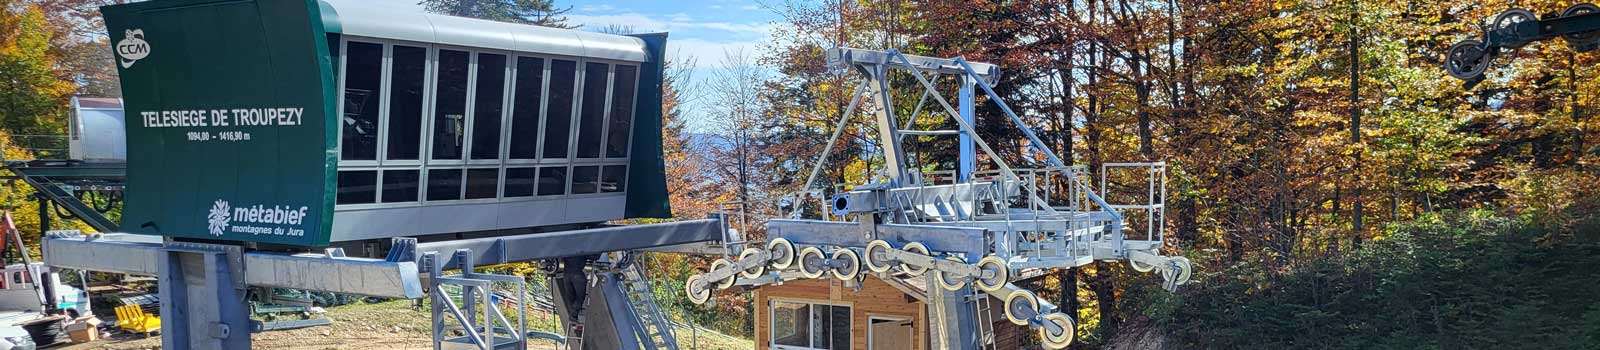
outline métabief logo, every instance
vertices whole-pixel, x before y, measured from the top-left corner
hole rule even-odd
[[[230,224],[232,220],[229,202],[221,199],[215,201],[208,215],[208,227],[209,233],[215,236],[221,236]]]
[[[125,31],[125,37],[117,43],[114,50],[118,57],[123,68],[130,68],[135,62],[148,56],[150,52],[150,45],[145,41],[142,29],[129,29]]]

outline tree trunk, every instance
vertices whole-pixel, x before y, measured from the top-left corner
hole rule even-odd
[[[1357,23],[1358,2],[1352,0],[1349,15],[1350,34],[1349,41],[1350,78],[1349,85],[1350,90],[1349,97],[1349,125],[1352,145],[1357,147],[1352,165],[1351,174],[1353,179],[1351,196],[1353,209],[1352,218],[1353,240],[1353,248],[1359,248],[1364,237],[1364,207],[1362,195],[1363,186],[1361,176],[1364,150],[1361,146],[1361,118],[1362,110],[1360,104],[1360,83],[1361,79],[1360,40],[1359,32],[1356,27]]]

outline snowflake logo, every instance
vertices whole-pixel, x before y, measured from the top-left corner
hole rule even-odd
[[[231,219],[229,202],[219,199],[215,201],[208,215],[209,229],[210,234],[217,236],[221,236],[226,228],[230,225]]]

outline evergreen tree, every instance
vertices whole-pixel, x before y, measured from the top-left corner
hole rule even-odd
[[[564,14],[570,11],[571,7],[559,8],[555,6],[553,0],[422,0],[419,4],[424,5],[427,11],[449,15],[483,19],[504,22],[536,25],[557,28],[574,28],[578,26],[566,23],[567,19]]]

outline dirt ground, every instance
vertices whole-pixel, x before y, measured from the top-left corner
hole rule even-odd
[[[252,349],[316,350],[335,349],[428,350],[433,349],[429,332],[430,327],[428,310],[414,310],[410,301],[393,301],[384,303],[351,305],[329,308],[324,316],[333,320],[332,325],[260,333],[252,335]],[[53,348],[64,350],[140,350],[161,348],[159,335],[147,338],[138,335],[116,334],[111,338],[89,343]],[[686,336],[680,336],[681,349],[725,350],[754,349],[751,341],[718,335],[712,336],[700,333],[699,344],[690,344]],[[560,344],[543,340],[535,340],[529,344],[529,349],[566,349]],[[677,334],[688,334],[690,330],[680,329]]]

